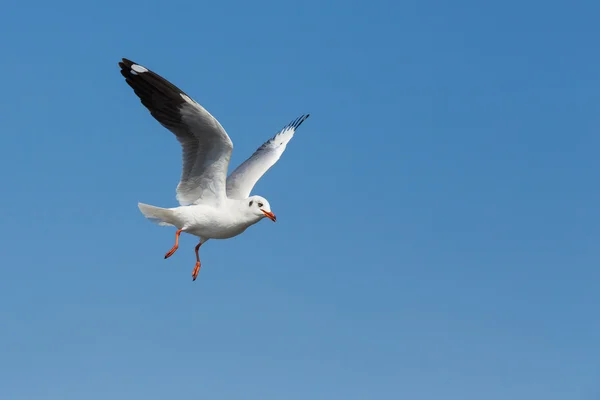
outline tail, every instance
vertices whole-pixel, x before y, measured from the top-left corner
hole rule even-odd
[[[138,203],[138,206],[143,215],[147,218],[152,222],[162,226],[175,226],[173,218],[173,214],[172,210],[153,206],[142,203]]]

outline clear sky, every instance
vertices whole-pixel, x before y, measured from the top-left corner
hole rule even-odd
[[[379,1],[143,1],[3,1],[0,16],[0,74],[2,78],[0,154],[1,179],[0,398],[9,400],[202,399],[408,399],[413,400],[600,399],[600,188],[598,179],[600,142],[599,3],[595,1]],[[253,190],[269,199],[278,222],[262,221],[235,239],[208,242],[201,251],[203,265],[197,282],[191,282],[196,238],[185,236],[174,258],[162,259],[174,241],[174,229],[152,225],[138,212],[137,201],[168,207],[176,206],[175,189],[180,173],[180,148],[173,136],[150,116],[120,75],[117,63],[124,56],[161,74],[192,96],[220,120],[234,142],[233,168],[284,125],[303,113],[311,113],[279,161]]]

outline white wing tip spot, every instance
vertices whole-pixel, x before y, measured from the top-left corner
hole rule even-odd
[[[134,64],[131,66],[131,70],[138,73],[143,73],[148,72],[148,69],[140,65]]]

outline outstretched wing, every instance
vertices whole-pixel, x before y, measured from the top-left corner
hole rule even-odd
[[[309,117],[309,113],[300,117],[284,127],[282,130],[256,150],[254,154],[233,171],[227,179],[226,183],[227,197],[235,199],[244,199],[248,197],[253,187],[266,171],[274,165],[278,161],[295,132],[296,129]]]
[[[174,134],[182,146],[183,164],[181,178],[176,191],[178,201],[182,206],[200,202],[204,203],[217,204],[226,198],[226,178],[233,145],[229,137],[221,125],[209,112],[170,82],[146,68],[124,58],[119,64],[121,73],[144,105],[158,122]]]

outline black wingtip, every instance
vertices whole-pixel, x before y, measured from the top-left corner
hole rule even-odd
[[[311,114],[306,114],[301,116],[292,123],[291,126],[292,127],[295,129],[297,129],[310,115]]]
[[[122,69],[127,69],[131,68],[131,64],[132,65],[135,63],[125,58],[122,58],[122,60],[118,62],[119,67]]]

